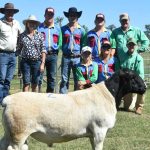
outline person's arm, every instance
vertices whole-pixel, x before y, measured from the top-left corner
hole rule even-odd
[[[149,40],[143,31],[139,30],[137,31],[138,35],[138,40],[140,43],[140,44],[137,50],[139,53],[142,52],[148,51],[149,49]]]
[[[41,48],[40,46],[41,54],[41,59],[40,72],[44,72],[45,62],[47,52],[46,49],[45,44],[44,37],[42,33],[40,33],[41,37],[40,35],[41,41],[41,46],[40,44]]]
[[[114,32],[112,32],[110,36],[111,50],[111,54],[110,55],[111,57],[115,55],[116,51],[116,41]]]

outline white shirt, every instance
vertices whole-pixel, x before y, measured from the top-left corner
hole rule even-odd
[[[13,24],[12,26],[6,22],[5,18],[4,17],[0,19],[0,50],[11,51],[16,51],[16,46],[17,42],[18,34],[20,34],[22,31],[21,27],[18,21],[17,20],[13,20]]]

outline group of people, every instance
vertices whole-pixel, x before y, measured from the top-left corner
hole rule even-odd
[[[68,18],[68,23],[61,27],[55,24],[54,19],[55,13],[55,9],[51,7],[46,8],[44,15],[45,19],[42,23],[33,15],[31,15],[26,19],[22,21],[26,29],[23,31],[18,21],[13,18],[14,14],[19,12],[12,3],[5,3],[4,8],[0,8],[0,13],[4,14],[4,17],[0,19],[0,99],[2,99],[9,94],[10,84],[15,70],[16,62],[16,56],[21,57],[21,71],[23,79],[23,91],[27,92],[30,88],[30,83],[33,92],[35,92],[42,78],[44,70],[46,67],[47,85],[46,92],[54,93],[58,55],[60,48],[62,51],[61,74],[60,93],[64,94],[68,92],[70,75],[72,69],[74,84],[74,90],[79,90],[91,87],[93,83],[98,83],[105,80],[110,77],[113,73],[121,68],[128,68],[134,70],[144,79],[144,68],[143,59],[139,53],[144,52],[149,48],[149,41],[145,34],[140,29],[130,25],[130,19],[128,14],[124,13],[119,16],[119,20],[122,25],[111,32],[105,26],[106,19],[103,13],[97,13],[94,21],[95,27],[86,33],[84,28],[79,24],[78,19],[82,16],[82,11],[78,11],[76,7],[70,7],[67,12],[63,12],[65,17]],[[141,114],[144,101],[144,96],[138,95],[135,106],[137,114]],[[124,96],[124,108],[128,111],[134,95],[132,93]]]

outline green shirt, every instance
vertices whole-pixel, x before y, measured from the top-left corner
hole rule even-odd
[[[128,30],[129,31],[124,32],[121,28],[122,27],[117,28],[113,30],[111,35],[110,40],[112,47],[112,48],[116,49],[116,52],[120,60],[123,59],[123,58],[125,54],[128,50],[126,46],[128,38],[132,38],[136,40],[138,44],[137,51],[139,52],[143,52],[147,50],[148,50],[149,44],[149,40],[146,36],[144,32],[143,32],[138,28],[130,26]]]
[[[96,62],[92,62],[89,66],[85,66],[84,64],[79,64],[76,69],[77,81],[89,81],[89,79],[91,83],[93,83],[97,80],[98,76],[98,66]]]
[[[115,70],[117,70],[121,68],[127,68],[133,70],[143,79],[144,79],[144,64],[142,56],[135,51],[133,54],[129,54],[128,52],[125,53],[124,58],[125,59],[123,59],[119,61],[120,60],[117,60],[115,66]]]

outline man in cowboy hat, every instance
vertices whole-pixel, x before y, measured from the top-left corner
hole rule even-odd
[[[14,14],[18,13],[20,11],[17,9],[15,9],[13,4],[11,3],[6,3],[4,6],[4,8],[0,8],[0,13],[4,14],[4,17],[0,19],[0,100],[1,102],[3,98],[8,95],[10,87],[10,83],[13,77],[14,72],[15,70],[16,62],[16,58],[15,54],[16,46],[18,35],[19,34],[22,32],[21,26],[20,26],[19,22],[14,19],[13,18]]]
[[[62,46],[62,51],[63,53],[61,66],[62,66],[61,74],[62,76],[60,87],[60,93],[66,93],[68,92],[69,84],[69,79],[71,70],[72,68],[74,80],[74,89],[75,91],[77,87],[77,83],[76,70],[76,66],[79,62],[80,64],[80,52],[83,46],[85,35],[85,31],[83,27],[79,25],[78,20],[79,17],[80,19],[82,12],[83,11],[77,11],[77,8],[73,7],[69,8],[68,12],[64,12],[64,14],[68,19],[69,23],[61,28],[62,30],[62,35],[63,39]]]
[[[45,9],[45,13],[44,15],[45,19],[44,22],[39,25],[38,31],[42,33],[43,33],[46,46],[47,55],[46,58],[45,64],[47,79],[47,85],[46,92],[49,93],[53,93],[55,88],[56,73],[57,65],[58,54],[60,47],[61,49],[62,41],[62,36],[60,27],[55,24],[54,21],[54,17],[55,13],[54,9],[55,8],[49,7]],[[40,87],[42,83],[41,79],[39,85],[39,92],[41,91]],[[41,76],[42,78],[42,75]]]

